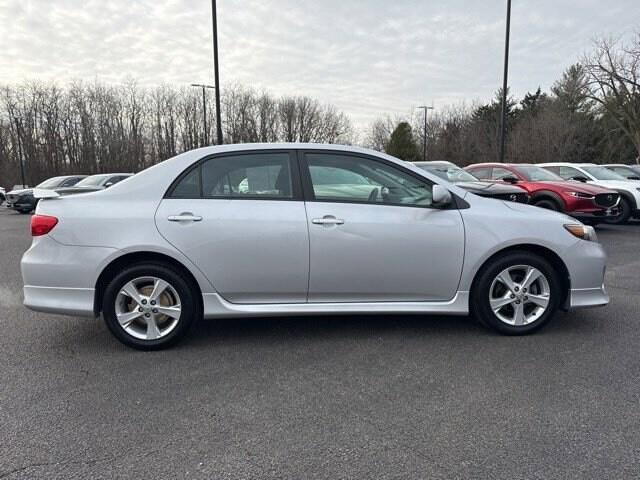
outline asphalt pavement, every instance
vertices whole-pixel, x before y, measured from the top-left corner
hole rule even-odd
[[[607,282],[612,304],[604,308],[559,314],[548,327],[534,336],[509,338],[486,331],[469,318],[404,316],[284,318],[202,321],[178,347],[162,352],[139,352],[126,348],[111,337],[102,321],[34,313],[23,308],[19,260],[29,245],[28,217],[1,208],[0,218],[0,479],[144,478],[323,479],[443,478],[572,479],[639,478],[640,468],[640,224],[598,228],[598,234],[610,257]]]

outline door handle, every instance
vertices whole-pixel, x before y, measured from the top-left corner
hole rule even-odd
[[[167,218],[169,222],[198,222],[202,221],[202,217],[200,216],[192,215],[194,214],[188,212],[184,212],[178,215],[172,215]]]
[[[343,219],[338,219],[333,216],[328,215],[321,218],[318,218],[312,219],[312,223],[318,225],[342,225],[345,223]]]

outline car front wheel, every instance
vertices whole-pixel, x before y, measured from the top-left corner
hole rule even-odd
[[[107,326],[116,338],[127,346],[143,350],[159,350],[173,345],[184,337],[190,327],[201,315],[201,304],[191,282],[180,272],[168,265],[152,263],[139,263],[131,266],[114,277],[106,288],[103,300],[103,316]]]
[[[609,217],[605,219],[606,223],[614,225],[618,225],[627,223],[632,214],[632,208],[630,203],[627,199],[623,197],[620,201],[618,208],[619,208],[619,214],[614,217]]]
[[[519,335],[531,333],[542,327],[553,317],[560,303],[562,291],[557,272],[543,257],[526,252],[512,252],[492,260],[479,274],[472,290],[472,312],[481,323],[504,334],[511,335]]]

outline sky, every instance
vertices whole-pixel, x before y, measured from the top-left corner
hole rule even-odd
[[[363,128],[377,117],[405,115],[425,102],[443,110],[446,105],[490,100],[502,82],[506,0],[218,0],[220,67],[221,87],[234,83],[280,95],[310,95],[347,113],[358,128]],[[33,80],[54,81],[62,85],[72,79],[121,83],[133,77],[142,85],[213,83],[210,0],[0,0],[0,83],[10,84]],[[547,90],[567,66],[577,61],[597,36],[629,37],[640,30],[640,4],[634,0],[513,0],[510,89],[517,97],[540,86]]]

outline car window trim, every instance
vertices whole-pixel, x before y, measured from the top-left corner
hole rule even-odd
[[[201,158],[185,169],[171,184],[165,193],[163,199],[236,200],[254,200],[277,201],[303,201],[303,197],[300,174],[296,153],[294,149],[256,149],[252,150],[247,150],[210,154]],[[290,175],[292,186],[292,193],[291,197],[274,196],[264,195],[247,195],[240,197],[229,196],[225,195],[213,196],[205,196],[203,191],[202,176],[202,166],[206,161],[229,157],[235,157],[239,156],[257,154],[288,154],[289,158],[289,163]],[[178,184],[188,175],[197,168],[198,172],[198,179],[199,191],[198,195],[184,195],[174,196],[173,193]]]
[[[450,206],[442,208],[431,206],[417,205],[397,203],[375,203],[359,200],[333,199],[316,199],[314,191],[309,166],[306,157],[307,154],[329,154],[348,157],[357,157],[362,158],[383,164],[395,168],[412,177],[433,187],[437,183],[413,171],[402,166],[378,157],[359,152],[352,152],[339,150],[323,149],[299,149],[297,152],[300,173],[302,181],[303,193],[305,202],[355,204],[384,207],[399,207],[414,208],[436,210],[459,209],[460,205],[464,205],[459,197],[452,192],[450,192],[453,198]]]

